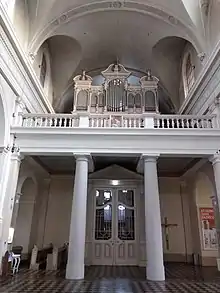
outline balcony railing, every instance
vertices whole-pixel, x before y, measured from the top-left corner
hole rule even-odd
[[[15,121],[13,126],[18,126],[28,128],[76,128],[80,127],[85,128],[131,128],[135,129],[139,128],[182,129],[208,129],[219,128],[219,125],[215,115],[205,115],[201,116],[187,115],[171,115],[149,114],[91,114],[89,115],[77,113],[75,114],[20,114]]]

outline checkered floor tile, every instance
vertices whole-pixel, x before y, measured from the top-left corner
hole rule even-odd
[[[150,282],[145,280],[145,269],[137,267],[125,267],[95,266],[86,268],[85,280],[79,281],[73,281],[65,280],[63,271],[58,273],[41,271],[32,272],[26,269],[21,269],[18,275],[4,279],[0,279],[0,293],[71,293],[136,293],[160,293],[164,292],[169,293],[220,293],[220,275],[215,268],[209,268],[197,269],[191,266],[182,264],[170,264],[166,266],[166,282]]]

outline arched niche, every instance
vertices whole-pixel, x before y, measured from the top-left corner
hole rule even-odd
[[[134,103],[135,105],[134,100],[134,95],[131,93],[129,93],[128,96],[128,107],[129,109],[133,109],[134,107]]]
[[[145,111],[154,111],[158,110],[156,108],[156,97],[154,92],[152,91],[146,91],[144,97]]]
[[[20,191],[20,196],[19,203],[14,202],[14,207],[12,220],[16,209],[16,204],[19,204],[16,218],[14,235],[13,242],[13,246],[22,246],[23,248],[22,253],[23,257],[27,257],[36,242],[37,238],[37,229],[36,206],[37,187],[36,183],[35,178],[28,177],[24,178],[23,176],[16,192]]]
[[[81,111],[87,111],[89,102],[89,94],[87,90],[82,90],[77,94],[76,103],[77,103],[76,106],[76,110]]]

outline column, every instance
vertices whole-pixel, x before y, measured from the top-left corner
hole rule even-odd
[[[220,154],[215,154],[214,156],[210,158],[210,162],[212,163],[213,167],[214,176],[215,182],[215,186],[216,194],[214,198],[212,196],[212,201],[215,212],[215,220],[216,228],[218,243],[218,256],[217,263],[219,271],[220,269]]]
[[[8,148],[4,148],[1,153],[0,158],[0,238],[2,234],[3,224],[3,216],[2,214],[4,202],[8,180],[10,168],[11,160],[11,153],[9,149]],[[1,248],[0,250],[1,252]]]
[[[1,235],[0,248],[0,260],[4,254],[7,250],[8,238],[9,234],[9,230],[11,223],[12,214],[14,202],[15,195],[16,191],[19,172],[21,160],[21,157],[19,152],[15,152],[11,154],[11,159],[9,172],[9,176],[6,184],[7,184],[5,192],[4,200],[0,213],[2,214],[3,218],[3,227]]]
[[[144,174],[145,196],[145,221],[146,243],[147,266],[146,271],[147,279],[153,281],[165,281],[165,275],[163,259],[163,246],[162,239],[161,216],[160,210],[159,191],[158,185],[157,166],[157,157],[144,156]]]
[[[66,273],[66,278],[75,280],[84,279],[84,261],[85,247],[86,225],[86,207],[87,203],[88,175],[88,157],[81,155],[76,157],[76,167],[74,185],[74,192],[72,204],[72,208],[70,228],[69,243],[68,259]]]

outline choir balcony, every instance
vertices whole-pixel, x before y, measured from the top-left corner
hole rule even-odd
[[[18,116],[14,126],[26,128],[55,128],[59,129],[68,128],[124,128],[137,129],[141,128],[158,129],[214,129],[219,128],[217,117],[214,115],[204,115],[200,116],[192,115],[163,115],[154,113],[136,114],[113,113],[105,114],[90,114],[80,112],[82,113],[64,114],[21,114]]]
[[[193,156],[208,157],[214,154],[219,149],[220,131],[218,116],[214,115],[205,115],[201,116],[191,115],[161,115],[156,113],[134,114],[117,113],[93,114],[79,112],[71,114],[21,114],[14,118],[14,122],[11,128],[11,133],[16,139],[16,145],[19,146],[21,153],[31,155],[45,155],[81,153],[104,154],[110,153],[116,155],[154,153],[166,156]]]
[[[86,152],[90,153],[133,154],[154,153],[168,155],[186,155],[193,156],[197,155],[208,156],[216,152],[219,148],[220,133],[219,128],[219,115],[168,115],[160,114],[160,108],[158,92],[158,84],[159,80],[148,71],[146,75],[142,76],[136,85],[132,85],[130,79],[131,73],[120,64],[111,64],[107,69],[101,72],[104,81],[100,86],[93,85],[93,78],[84,72],[74,78],[73,98],[71,114],[37,114],[16,112],[11,131],[17,139],[17,143],[23,153],[29,154],[68,153]]]

